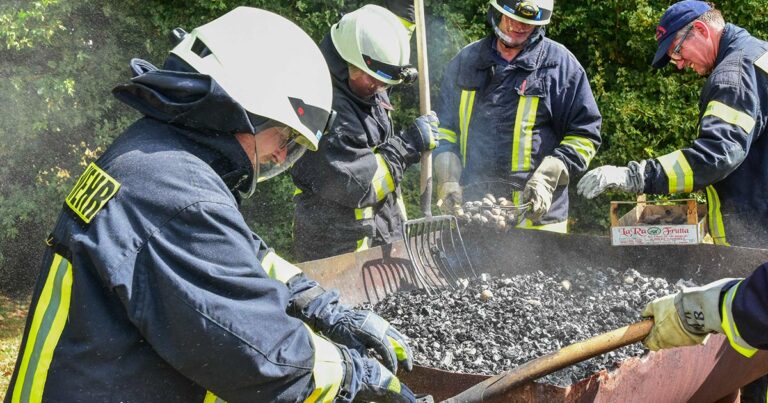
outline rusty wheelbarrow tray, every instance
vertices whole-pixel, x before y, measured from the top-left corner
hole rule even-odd
[[[680,278],[690,278],[701,284],[720,278],[745,276],[768,259],[768,250],[707,245],[612,247],[608,237],[557,234],[540,231],[512,230],[506,233],[495,233],[466,231],[464,237],[468,252],[477,271],[493,274],[516,274],[559,267],[581,267],[626,269],[633,268],[644,274],[667,278],[674,281]],[[667,350],[625,360],[612,372],[601,371],[566,388],[542,383],[531,383],[491,401],[508,402],[645,402],[649,401],[682,402],[733,401],[737,389],[768,372],[768,352],[763,351],[748,360],[731,349],[724,337],[716,334],[703,346]],[[402,242],[301,264],[306,273],[326,287],[341,289],[343,301],[349,304],[375,303],[389,293],[417,288],[418,283]],[[488,377],[416,366],[413,372],[398,374],[415,392],[432,394],[438,401],[454,396]]]

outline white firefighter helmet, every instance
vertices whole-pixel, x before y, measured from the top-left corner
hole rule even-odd
[[[398,17],[385,8],[375,5],[367,5],[345,15],[339,21],[331,27],[331,39],[337,51],[344,60],[362,70],[369,75],[384,83],[392,85],[401,83],[404,79],[408,80],[415,70],[409,64],[410,54],[409,33]]]
[[[319,139],[326,128],[332,113],[332,87],[330,74],[325,59],[311,37],[295,24],[282,16],[263,10],[250,7],[238,7],[214,20],[191,31],[171,52],[186,62],[198,72],[210,76],[237,102],[249,113],[271,120],[294,129],[301,137],[298,142],[313,150],[317,149]]]
[[[526,24],[541,26],[549,23],[554,7],[554,0],[490,0],[491,7],[510,18]],[[495,21],[496,25],[499,20]]]

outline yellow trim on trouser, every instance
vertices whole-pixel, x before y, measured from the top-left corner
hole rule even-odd
[[[584,160],[586,165],[590,165],[589,164],[596,153],[594,145],[590,140],[584,137],[580,136],[565,136],[563,140],[560,144],[571,148],[579,154]]]
[[[315,358],[313,370],[313,377],[315,389],[304,402],[332,402],[338,393],[342,383],[344,374],[344,365],[338,348],[331,342],[313,332],[305,323],[304,325],[309,333],[310,331],[315,352]]]
[[[530,219],[523,219],[515,228],[540,230],[559,233],[567,234],[567,220],[561,222],[555,223],[538,225],[534,225]],[[522,204],[522,192],[518,191],[513,191],[511,197],[511,201],[514,205],[518,205]]]
[[[755,65],[761,69],[766,73],[768,73],[768,52],[766,52],[759,58],[754,62]]]
[[[740,127],[748,134],[752,132],[756,121],[749,115],[717,101],[710,101],[708,104],[704,114],[703,114],[702,119],[707,116],[714,116],[719,118],[726,122]]]
[[[668,180],[669,193],[674,193],[691,192],[693,189],[693,172],[689,164],[682,151],[678,150],[657,158],[667,176]]]
[[[706,188],[708,203],[708,222],[710,234],[715,244],[720,245],[730,246],[726,239],[726,235],[722,215],[720,209],[721,204],[719,198],[719,196],[716,190],[713,186],[709,186]]]
[[[519,100],[513,133],[511,163],[511,172],[527,171],[531,170],[531,157],[533,133],[539,99],[538,97],[521,96]]]
[[[370,219],[373,218],[373,207],[366,207],[364,208],[359,208],[355,209],[355,216],[356,220]],[[370,240],[367,236],[357,241],[355,252],[369,249],[370,245]]]
[[[72,285],[73,280],[71,263],[58,254],[54,254],[47,278],[34,310],[30,328],[11,400],[12,403],[20,403],[41,402],[49,368],[53,358],[54,352],[66,324],[70,306]]]
[[[739,282],[728,290],[723,299],[721,310],[721,315],[722,319],[721,326],[731,345],[736,351],[748,358],[752,357],[757,351],[757,349],[748,344],[745,340],[742,339],[739,332],[733,317],[732,308],[733,299],[741,282]]]
[[[376,196],[376,200],[379,201],[383,200],[387,195],[395,190],[395,186],[394,181],[384,158],[379,153],[374,153],[377,164],[377,168],[371,182]]]
[[[446,141],[450,143],[455,144],[457,140],[457,136],[456,133],[448,129],[443,128],[439,128],[438,131],[438,140],[441,141]]]
[[[459,108],[459,120],[461,140],[460,145],[460,149],[462,157],[462,166],[466,167],[467,144],[468,136],[468,128],[470,123],[474,101],[476,91],[462,90]]]
[[[269,250],[260,263],[270,278],[286,283],[295,275],[302,273],[302,270],[280,257],[273,250]]]
[[[408,221],[406,207],[403,199],[401,195],[399,193],[396,198],[396,203],[404,221]]]
[[[203,403],[225,403],[227,402],[217,397],[216,395],[209,391],[207,391]]]
[[[534,225],[532,221],[526,218],[521,223],[516,226],[516,228],[528,229],[532,229],[553,232],[565,234],[567,233],[567,219],[561,222],[546,224],[538,225]]]

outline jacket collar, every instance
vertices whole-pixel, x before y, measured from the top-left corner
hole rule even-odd
[[[544,39],[544,29],[540,28],[535,30],[524,44],[522,50],[512,61],[506,64],[517,68],[532,71],[540,67],[541,60],[543,60],[542,56],[544,49],[541,45]],[[497,48],[497,38],[493,33],[483,40],[487,42],[480,45],[484,48],[490,51],[481,52],[481,58],[479,66],[480,69],[485,69],[505,61],[501,56]]]
[[[720,39],[718,52],[715,63],[715,66],[719,65],[728,53],[729,55],[735,46],[737,46],[736,42],[749,34],[746,30],[730,23],[726,23]]]

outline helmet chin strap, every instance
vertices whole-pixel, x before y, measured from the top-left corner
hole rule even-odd
[[[238,189],[238,193],[242,199],[247,199],[251,197],[255,192],[256,186],[260,172],[260,164],[258,160],[258,151],[256,148],[255,155],[255,161],[252,165],[253,167],[253,173],[249,187],[247,191],[243,192],[242,190]]]

